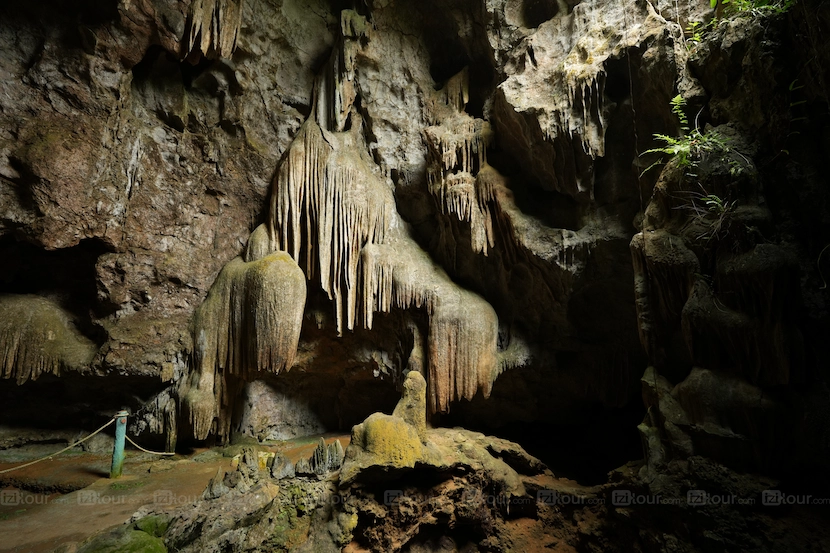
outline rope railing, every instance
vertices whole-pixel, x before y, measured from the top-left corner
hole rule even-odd
[[[56,456],[65,452],[83,443],[101,432],[115,422],[120,418],[125,419],[118,425],[122,428],[117,428],[116,437],[116,442],[113,454],[114,458],[120,454],[123,460],[123,440],[119,451],[118,437],[119,431],[122,432],[125,425],[127,415],[123,412],[121,412],[95,431],[83,438],[74,442],[66,447],[56,452],[18,466],[0,470],[0,474],[2,474],[22,469],[40,462],[51,459]],[[171,456],[176,454],[173,452],[158,452],[145,449],[134,441],[124,433],[124,438],[131,444],[139,450],[145,453],[162,456]]]
[[[108,421],[108,422],[98,429],[84,438],[73,443],[61,450],[30,462],[14,467],[2,470],[0,470],[0,474],[9,472],[21,469],[51,458],[77,446],[96,435],[113,423],[117,419],[114,417]]]
[[[171,456],[176,454],[173,452],[157,452],[145,449],[132,440],[129,436],[125,436],[126,440],[130,443],[135,447],[143,452],[156,455],[165,456]]]

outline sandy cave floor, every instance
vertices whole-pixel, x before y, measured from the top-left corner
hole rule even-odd
[[[89,453],[71,450],[54,458],[10,473],[0,474],[0,551],[19,553],[46,553],[67,542],[79,542],[99,531],[125,522],[143,506],[168,512],[197,501],[213,476],[231,466],[233,456],[242,446],[194,450],[186,455],[160,457],[136,451],[128,446],[123,476],[115,481],[109,478],[111,455]],[[319,442],[319,435],[260,445],[258,449],[284,453],[292,462],[310,457]],[[43,444],[0,452],[0,471],[61,449],[61,444]],[[326,434],[327,444],[339,439],[345,448],[350,436]]]

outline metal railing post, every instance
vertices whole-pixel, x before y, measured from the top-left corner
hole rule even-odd
[[[116,413],[116,425],[115,440],[110,475],[110,479],[119,478],[122,474],[122,470],[125,457],[124,449],[125,443],[126,427],[128,412],[123,410]]]

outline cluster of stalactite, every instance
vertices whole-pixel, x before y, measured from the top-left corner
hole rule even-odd
[[[430,411],[446,412],[451,402],[463,398],[470,399],[479,391],[489,394],[496,371],[497,316],[491,306],[477,295],[457,286],[406,233],[398,220],[390,186],[375,173],[361,144],[359,116],[352,112],[352,130],[348,132],[324,131],[313,117],[306,121],[286,156],[275,181],[268,227],[254,231],[271,247],[285,249],[301,262],[308,277],[316,279],[335,304],[335,319],[338,332],[354,328],[362,309],[364,327],[371,328],[374,312],[387,312],[393,309],[426,308],[430,322],[426,370],[429,384]]]
[[[425,360],[418,368],[426,373],[430,412],[447,412],[452,401],[489,393],[500,368],[497,350],[498,319],[494,310],[483,298],[456,285],[411,238],[397,213],[391,183],[380,173],[367,152],[361,118],[353,108],[356,96],[353,65],[356,51],[367,32],[367,24],[348,9],[343,14],[343,38],[315,83],[315,105],[282,160],[273,183],[267,222],[254,230],[243,256],[232,261],[223,269],[194,319],[194,367],[180,390],[182,414],[197,439],[213,433],[226,438],[229,433],[238,381],[254,379],[265,371],[276,373],[291,366],[297,346],[305,300],[305,279],[316,282],[333,302],[338,335],[360,323],[371,329],[374,313],[397,309],[424,308],[429,318]],[[466,137],[447,147],[447,164],[480,168],[489,131],[477,120],[471,128],[474,144],[468,144]],[[466,84],[455,86],[463,97]]]
[[[198,52],[202,55],[209,58],[230,58],[236,48],[238,36],[242,20],[243,0],[193,0],[190,6],[188,17],[189,27],[186,37],[186,55]]]
[[[68,316],[61,308],[45,298],[31,295],[0,296],[0,378],[15,379],[18,384],[37,379],[42,374],[59,375],[63,369],[82,369],[92,361],[96,350],[95,345],[75,329]]]

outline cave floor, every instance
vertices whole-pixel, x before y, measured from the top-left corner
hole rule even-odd
[[[168,512],[197,501],[215,474],[231,466],[233,455],[245,445],[236,445],[223,448],[203,448],[194,450],[188,454],[162,458],[128,449],[122,477],[114,480],[109,478],[111,455],[70,451],[54,458],[16,471],[0,475],[0,551],[19,553],[46,553],[64,544],[79,542],[100,531],[127,521],[142,508]],[[295,462],[302,457],[309,458],[320,440],[318,436],[258,445],[259,450],[281,452]],[[10,462],[0,462],[0,471],[49,453],[40,447],[32,447],[28,455]],[[327,444],[339,438],[344,447],[348,446],[349,436],[324,435]]]
[[[160,460],[147,454],[128,452],[122,477],[114,480],[109,479],[110,455],[76,454],[56,458],[4,475],[0,505],[0,552],[37,553],[50,551],[67,542],[80,542],[97,531],[126,522],[142,506],[151,506],[156,509],[171,510],[177,506],[197,500],[211,479],[221,467],[230,465],[231,460],[220,455],[206,455],[204,449],[191,455]],[[2,463],[0,471],[15,464]],[[200,454],[207,459],[198,460]]]

